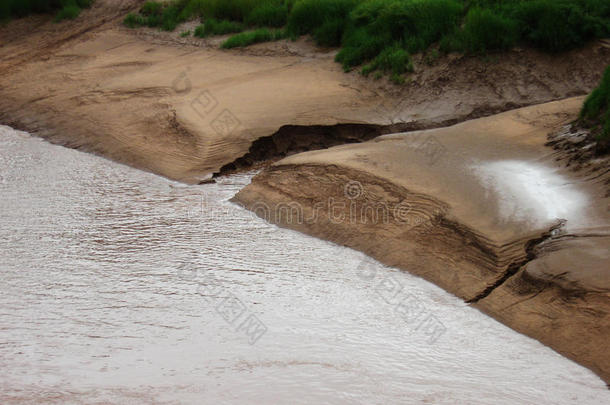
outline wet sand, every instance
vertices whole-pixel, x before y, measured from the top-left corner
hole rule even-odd
[[[575,118],[583,98],[575,98],[517,110],[440,129],[384,136],[362,144],[341,146],[292,156],[277,163],[254,178],[252,184],[239,192],[235,200],[269,221],[360,250],[389,265],[399,267],[433,282],[516,329],[537,339],[592,369],[608,382],[610,358],[605,346],[610,330],[608,319],[610,285],[608,272],[610,224],[603,184],[585,180],[558,165],[553,150],[545,146],[548,134]]]

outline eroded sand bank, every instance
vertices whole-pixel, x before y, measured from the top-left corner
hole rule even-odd
[[[376,81],[364,78],[356,71],[346,74],[333,59],[336,51],[316,49],[308,39],[261,44],[239,51],[218,50],[218,39],[179,38],[180,27],[174,34],[150,30],[130,30],[120,25],[124,16],[143,2],[134,0],[98,0],[75,20],[57,24],[41,16],[11,22],[0,29],[0,122],[64,145],[96,153],[127,164],[185,182],[198,182],[248,153],[256,140],[283,130],[284,136],[275,137],[268,143],[278,150],[272,159],[296,151],[319,148],[334,144],[307,133],[307,128],[332,140],[342,131],[341,142],[368,139],[379,134],[444,125],[549,100],[587,93],[595,86],[610,58],[610,50],[601,43],[593,43],[583,49],[552,57],[532,50],[518,49],[488,60],[455,55],[443,56],[430,67],[419,54],[414,57],[417,70],[403,87],[392,86],[387,79]],[[337,124],[356,124],[349,127],[333,128]],[[295,145],[281,145],[295,139]]]
[[[544,145],[550,132],[556,131],[576,116],[583,98],[572,99],[529,107],[440,129],[383,136],[369,142],[304,153],[286,158],[260,174],[235,197],[236,201],[272,222],[363,251],[386,264],[399,267],[432,281],[516,329],[538,339],[571,358],[591,368],[608,382],[610,359],[606,345],[610,330],[610,283],[608,269],[610,258],[610,223],[603,184],[582,178],[556,164],[556,153]]]

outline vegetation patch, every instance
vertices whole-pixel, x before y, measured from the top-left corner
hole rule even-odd
[[[288,7],[284,2],[276,1],[265,1],[253,8],[251,12],[248,13],[244,19],[245,23],[251,26],[260,26],[277,27],[275,28],[283,27],[286,23],[288,15]]]
[[[453,0],[370,0],[359,3],[349,15],[350,22],[342,38],[343,47],[335,59],[347,70],[379,55],[387,48],[395,47],[397,43],[409,53],[414,53],[423,51],[449,33],[455,30],[462,17],[463,7],[459,1]]]
[[[265,28],[261,28],[253,31],[242,32],[242,33],[232,36],[221,44],[221,48],[228,49],[238,47],[245,47],[253,44],[272,41],[281,39],[285,37],[283,30],[273,30]]]
[[[445,42],[449,39],[449,43],[443,44],[445,50],[452,51],[458,51],[474,53],[481,53],[490,50],[505,50],[511,48],[516,44],[518,36],[518,24],[513,20],[495,12],[489,9],[474,7],[469,10],[466,16],[462,29],[454,32],[452,36],[445,36]],[[445,47],[449,44],[449,48]]]
[[[200,18],[203,24],[209,20],[220,21],[227,21],[239,23],[254,27],[281,27],[285,25],[290,7],[295,0],[174,0],[169,2],[149,1],[144,4],[137,14],[131,14],[126,17],[124,24],[129,27],[145,26],[154,27],[169,31],[174,30],[179,24],[188,20]]]
[[[290,36],[295,37],[306,34],[312,34],[318,43],[325,46],[340,46],[343,34],[346,29],[349,22],[348,17],[350,12],[356,7],[359,2],[358,0],[297,0],[294,4],[290,12],[287,23],[286,31]]]
[[[409,53],[398,43],[393,46],[386,48],[369,63],[362,68],[362,74],[366,76],[375,71],[379,70],[385,73],[391,73],[391,80],[395,82],[402,82],[401,75],[407,72],[411,72],[414,70],[411,61]]]
[[[223,43],[223,47],[245,46],[249,44],[286,37],[295,39],[302,35],[310,35],[319,46],[340,47],[336,59],[346,71],[358,66],[364,65],[361,71],[365,74],[375,71],[388,73],[399,82],[403,74],[412,70],[413,66],[408,55],[421,52],[431,52],[430,63],[437,58],[433,52],[457,52],[469,54],[481,54],[507,50],[518,45],[534,47],[550,53],[562,52],[582,46],[589,40],[610,36],[610,1],[606,0],[174,0],[169,2],[147,2],[138,13],[126,16],[125,25],[132,27],[144,25],[172,30],[180,23],[189,19],[201,19],[203,26],[196,35],[209,36],[254,29],[235,36]],[[396,61],[401,61],[405,65],[396,69]],[[393,68],[386,67],[391,59]]]
[[[597,142],[596,152],[601,154],[610,152],[610,65],[606,69],[600,84],[587,98],[580,113],[579,121],[581,126],[590,129],[592,134]]]
[[[195,29],[194,35],[201,38],[216,35],[222,35],[232,33],[240,32],[245,29],[244,24],[237,22],[225,20],[218,20],[211,18],[206,20],[204,24],[202,24]]]

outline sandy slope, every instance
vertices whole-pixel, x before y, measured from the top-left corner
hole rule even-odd
[[[251,185],[240,191],[235,200],[270,221],[361,250],[387,264],[402,268],[436,283],[518,330],[536,338],[594,370],[608,382],[610,375],[610,357],[606,345],[610,330],[608,314],[610,310],[610,224],[603,184],[582,179],[557,165],[553,150],[545,146],[547,135],[575,117],[582,102],[582,97],[517,110],[440,129],[384,136],[362,144],[342,146],[290,156],[255,177]]]
[[[12,22],[0,30],[0,122],[36,133],[54,142],[94,152],[128,164],[186,182],[196,182],[245,154],[254,140],[272,134],[285,125],[322,126],[343,123],[386,125],[394,123],[413,123],[420,127],[455,122],[513,108],[587,92],[595,85],[610,57],[610,50],[598,43],[581,50],[558,56],[543,55],[531,50],[518,50],[487,58],[448,56],[427,67],[422,56],[416,56],[417,73],[409,77],[409,85],[398,88],[384,80],[363,79],[356,71],[346,75],[333,60],[334,52],[317,50],[307,40],[262,44],[240,51],[222,51],[217,48],[218,40],[182,39],[175,33],[163,33],[149,29],[129,30],[120,26],[123,16],[142,2],[133,0],[97,0],[91,9],[85,10],[78,19],[58,25],[40,16]]]
[[[121,161],[187,182],[193,181],[246,153],[253,139],[272,133],[284,123],[306,124],[310,123],[333,124],[339,121],[358,121],[358,105],[365,101],[358,92],[346,86],[347,79],[329,59],[301,63],[294,57],[277,58],[263,57],[247,60],[233,54],[210,50],[174,47],[153,46],[144,40],[112,30],[92,35],[88,39],[60,49],[49,60],[32,62],[27,67],[11,75],[11,84],[3,89],[2,115],[26,126],[33,122],[44,131],[42,135],[69,146],[84,147]],[[334,106],[331,111],[324,107],[330,104]]]

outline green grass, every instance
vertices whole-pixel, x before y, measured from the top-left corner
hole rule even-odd
[[[203,16],[206,18],[213,18],[221,20],[228,20],[244,22],[249,15],[258,7],[264,4],[278,4],[282,1],[268,0],[189,0],[184,8],[186,14],[198,16]]]
[[[130,28],[137,28],[135,27],[146,25],[145,23],[146,19],[143,16],[132,13],[130,13],[124,18],[123,23],[124,25]]]
[[[607,35],[610,29],[609,19],[610,15],[607,4],[604,8],[600,1],[598,10],[594,9],[596,1],[586,0],[530,0],[516,3],[513,7],[508,8],[504,13],[518,23],[521,28],[519,35],[522,41],[546,51],[553,52],[560,52],[581,46],[590,39]]]
[[[307,34],[312,34],[318,41],[327,45],[332,44],[336,46],[340,45],[341,36],[346,28],[349,13],[357,6],[359,0],[297,0],[293,6],[289,15],[286,28],[288,34],[292,36],[297,36]]]
[[[154,1],[148,1],[140,8],[140,13],[147,16],[150,15],[161,15],[163,7],[162,4]]]
[[[236,22],[255,27],[265,26],[272,27],[281,27],[286,24],[289,8],[295,0],[174,0],[169,2],[149,1],[144,4],[136,15],[141,18],[130,17],[123,23],[129,27],[146,26],[155,27],[172,32],[180,23],[192,19],[200,18],[203,22],[210,19]]]
[[[508,18],[489,9],[474,7],[469,10],[464,22],[462,31],[457,33],[457,41],[461,42],[461,49],[472,53],[477,53],[484,52],[488,50],[505,50],[515,46],[517,39],[517,33],[518,27],[516,22]]]
[[[366,76],[375,71],[380,70],[385,73],[390,73],[397,77],[407,72],[413,72],[413,66],[411,62],[409,53],[398,43],[393,46],[386,48],[368,64],[363,67],[362,74]]]
[[[397,43],[409,53],[416,53],[424,50],[447,34],[455,30],[461,20],[463,9],[462,4],[455,0],[370,0],[359,3],[350,13],[348,26],[342,37],[342,48],[335,59],[347,70],[372,59],[388,48],[395,47]]]
[[[591,129],[592,133],[595,137],[597,141],[597,151],[600,153],[606,153],[610,152],[610,66],[607,66],[600,84],[587,98],[580,113],[579,120],[582,126]]]
[[[72,19],[77,17],[82,9],[90,6],[93,0],[0,0],[0,21],[6,21],[13,18],[18,18],[26,16],[30,14],[45,13],[52,13],[57,12],[55,19],[56,22],[66,19]]]
[[[56,15],[54,19],[55,22],[59,22],[65,19],[74,19],[80,14],[81,8],[74,4],[70,4],[65,6],[56,14]]]
[[[252,9],[244,18],[244,22],[249,25],[252,26],[282,27],[286,24],[288,15],[288,9],[287,5],[279,1],[270,1],[272,0],[263,2]]]
[[[195,29],[195,36],[203,38],[214,35],[222,35],[231,33],[235,33],[243,31],[245,27],[242,23],[231,21],[223,20],[219,21],[215,19],[207,19],[204,24],[202,24]]]
[[[253,44],[277,40],[285,37],[283,30],[273,30],[265,28],[260,28],[253,31],[242,32],[229,38],[221,44],[221,48],[228,49],[238,47],[245,47]]]
[[[392,43],[392,38],[389,36],[376,36],[368,34],[365,30],[361,29],[359,30],[353,30],[349,35],[342,48],[337,55],[335,60],[343,65],[344,71],[349,71],[352,67],[357,66],[365,62],[374,58],[382,52],[388,45]]]
[[[152,1],[145,3],[138,14],[128,15],[124,24],[131,27],[146,25],[172,31],[182,21],[199,18],[204,23],[196,35],[218,35],[254,28],[225,42],[227,48],[287,37],[295,39],[302,35],[310,35],[319,46],[340,48],[336,58],[346,71],[364,65],[362,72],[382,71],[392,75],[396,81],[413,68],[408,55],[426,51],[425,63],[432,64],[438,57],[434,52],[457,52],[469,54],[482,54],[508,50],[517,45],[533,47],[549,53],[557,53],[583,46],[589,40],[610,36],[610,0],[175,0],[165,3]],[[389,58],[405,64],[400,69],[386,68]],[[283,31],[272,31],[268,28],[283,28]]]

